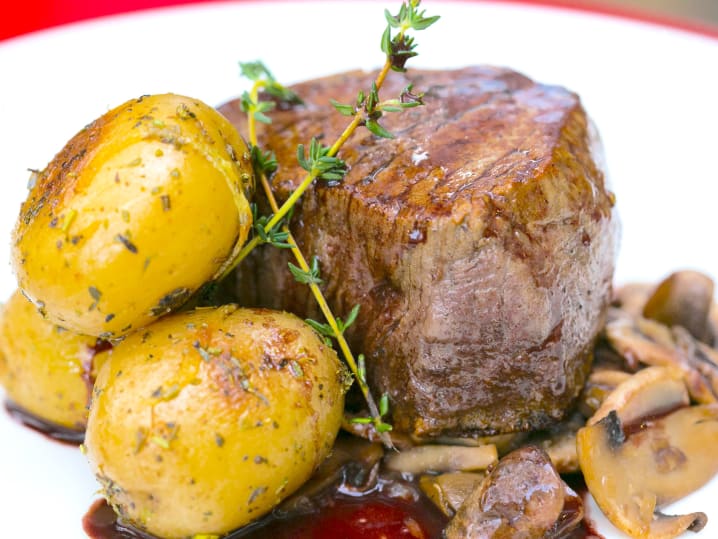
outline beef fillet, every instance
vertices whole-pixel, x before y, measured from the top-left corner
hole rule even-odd
[[[375,396],[389,393],[394,429],[421,437],[501,433],[541,428],[562,418],[581,389],[590,366],[592,345],[602,323],[610,296],[616,241],[612,194],[607,191],[595,151],[600,148],[578,97],[563,88],[538,84],[511,70],[488,67],[475,67],[452,71],[411,71],[405,75],[391,73],[380,96],[395,97],[410,83],[425,94],[425,106],[382,117],[383,125],[397,137],[381,140],[364,129],[358,130],[339,153],[350,168],[340,185],[317,184],[301,198],[290,226],[305,255],[319,257],[325,293],[335,313],[343,318],[356,303],[361,304],[360,316],[347,335],[355,353],[366,354],[369,381]],[[348,122],[328,105],[330,98],[353,104],[359,89],[369,89],[376,73],[349,72],[293,86],[306,105],[272,112],[273,124],[259,127],[260,146],[275,152],[281,167],[271,181],[279,201],[284,200],[306,174],[296,163],[296,146],[315,136],[331,144]],[[261,249],[240,269],[239,288],[245,302],[287,310],[321,320],[307,286],[295,283],[287,268],[290,252],[269,247]],[[236,101],[220,109],[244,133],[246,123]]]

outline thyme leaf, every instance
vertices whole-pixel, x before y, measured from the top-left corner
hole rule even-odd
[[[323,145],[313,136],[307,153],[303,144],[297,145],[297,160],[302,168],[319,179],[329,182],[337,182],[343,179],[347,171],[346,163],[342,159],[329,155],[330,147]]]
[[[344,334],[345,330],[351,326],[355,321],[359,313],[360,305],[358,304],[352,308],[345,321],[338,317],[336,317],[336,324],[340,334]],[[311,319],[306,319],[306,322],[322,336],[332,338],[337,338],[337,334],[328,323],[321,323]]]
[[[251,160],[254,172],[257,176],[263,175],[266,177],[270,177],[278,169],[278,163],[275,154],[270,151],[263,152],[258,146],[254,145],[251,147],[250,154]]]
[[[354,105],[342,104],[337,101],[333,99],[330,99],[330,102],[337,111],[344,116],[353,116],[356,112]]]
[[[290,262],[288,263],[289,269],[297,282],[304,284],[322,284],[323,282],[320,276],[320,271],[318,258],[313,255],[309,271],[305,271]]]
[[[239,62],[241,75],[255,83],[260,82],[263,90],[269,95],[280,103],[289,104],[301,104],[302,101],[297,94],[279,83],[262,61],[254,61],[250,62]],[[271,103],[273,109],[276,104],[270,101],[262,101],[256,105],[263,103]],[[272,109],[268,109],[260,112],[266,112]],[[247,113],[249,109],[242,109]]]

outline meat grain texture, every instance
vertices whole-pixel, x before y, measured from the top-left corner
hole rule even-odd
[[[381,96],[396,97],[409,82],[425,94],[426,105],[383,117],[383,125],[397,137],[383,140],[360,128],[339,153],[350,169],[340,185],[318,184],[308,190],[297,206],[290,226],[304,254],[320,258],[325,293],[336,315],[345,316],[356,303],[361,305],[360,317],[346,335],[355,352],[366,354],[369,381],[375,395],[389,394],[395,430],[427,438],[443,435],[489,434],[541,428],[563,417],[584,384],[590,365],[592,344],[602,324],[610,297],[616,245],[616,224],[612,194],[606,189],[598,138],[577,96],[563,88],[538,84],[512,70],[490,67],[472,67],[454,71],[417,71],[390,75]],[[354,102],[358,89],[369,89],[375,73],[349,72],[293,86],[306,104],[272,112],[273,124],[259,127],[260,146],[275,152],[281,167],[271,180],[279,201],[285,199],[305,175],[296,160],[296,146],[315,136],[330,144],[347,123],[328,103],[330,98],[346,103]],[[287,268],[291,253],[269,247],[260,250],[239,269],[238,289],[244,303],[280,308],[321,320],[307,286],[295,283]],[[246,125],[236,101],[220,109],[244,134]]]

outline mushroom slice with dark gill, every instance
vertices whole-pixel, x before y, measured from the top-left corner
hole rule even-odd
[[[607,518],[617,527],[632,537],[639,538],[666,539],[675,537],[687,530],[697,531],[705,525],[706,517],[703,513],[670,517],[659,513],[660,509],[696,490],[708,481],[718,470],[718,461],[715,457],[715,448],[718,444],[718,405],[712,404],[681,408],[662,417],[642,419],[636,428],[630,425],[625,428],[616,411],[612,410],[601,420],[580,430],[576,436],[579,461],[588,489]]]
[[[450,522],[445,533],[446,539],[538,539],[555,536],[559,533],[565,533],[579,524],[583,516],[583,509],[580,499],[562,480],[545,451],[535,446],[525,446],[510,453],[500,460],[484,481],[468,496],[454,518]]]
[[[708,344],[713,344],[714,336],[709,317],[713,300],[714,284],[711,278],[704,274],[694,271],[680,271],[672,274],[658,285],[646,302],[642,313],[645,318],[655,320],[669,327],[680,326],[684,328],[697,339]]]
[[[610,411],[615,411],[623,424],[634,424],[647,417],[660,415],[688,405],[689,401],[688,393],[679,371],[664,367],[648,367],[630,376],[617,386],[605,399],[587,423],[591,425],[596,423],[608,415]]]

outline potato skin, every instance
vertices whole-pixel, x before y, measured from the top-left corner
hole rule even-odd
[[[103,487],[105,496],[118,513],[137,527],[162,538],[181,538],[200,533],[224,534],[264,514],[301,485],[329,453],[340,425],[344,401],[346,371],[334,352],[305,323],[293,315],[276,311],[241,309],[232,305],[173,314],[118,344],[97,377],[85,442],[90,466]]]
[[[111,110],[78,133],[40,174],[21,208],[13,236],[12,262],[21,288],[55,323],[79,333],[113,339],[143,326],[180,305],[204,283],[217,275],[233,251],[245,241],[252,221],[248,198],[253,188],[251,162],[246,144],[222,115],[196,99],[170,94],[139,97]]]
[[[74,430],[83,431],[87,422],[90,387],[96,371],[107,356],[107,352],[95,353],[96,338],[74,334],[44,319],[33,304],[17,290],[3,307],[0,316],[0,383],[5,389],[10,400],[43,420]]]

